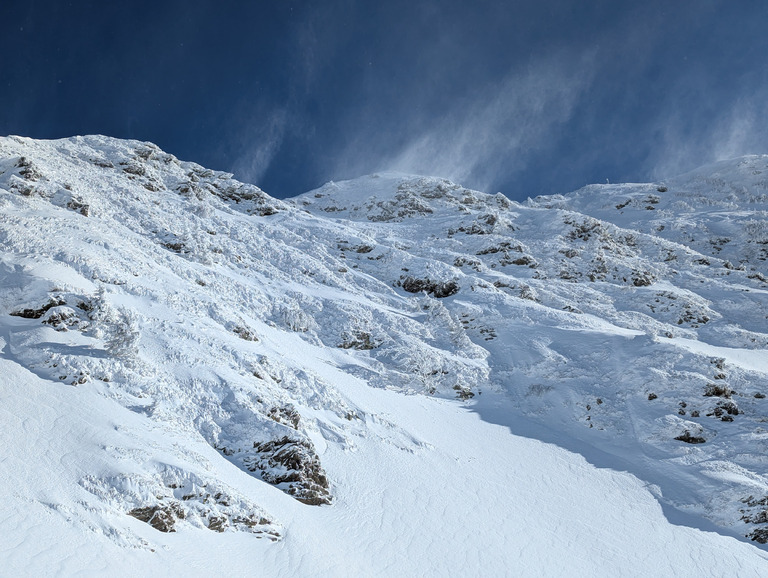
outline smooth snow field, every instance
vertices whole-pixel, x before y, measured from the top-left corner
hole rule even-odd
[[[768,566],[768,554],[728,536],[670,523],[647,485],[630,474],[592,466],[580,456],[547,443],[511,434],[509,428],[486,422],[458,403],[371,389],[351,381],[342,390],[374,416],[367,435],[356,439],[350,449],[328,444],[320,457],[335,482],[336,503],[318,508],[302,504],[233,470],[226,479],[251,493],[290,529],[277,544],[245,534],[221,534],[192,530],[164,535],[137,521],[129,527],[152,547],[120,547],[108,539],[96,520],[99,512],[78,513],[72,466],[90,462],[105,446],[154,437],[126,413],[109,416],[110,404],[56,387],[17,370],[2,360],[2,439],[14,440],[13,459],[3,459],[0,481],[6,500],[2,513],[4,576],[102,575],[408,576],[763,576]],[[503,414],[504,403],[493,396],[479,403]],[[71,506],[73,515],[90,517],[73,528],[67,515]],[[159,435],[153,444],[160,459],[164,441]],[[31,455],[46,468],[25,466]]]
[[[404,576],[768,576],[768,155],[721,162],[661,183],[602,185],[517,203],[437,178],[385,173],[334,183],[283,202],[226,174],[180,160],[149,143],[93,136],[51,141],[0,137],[0,576]]]

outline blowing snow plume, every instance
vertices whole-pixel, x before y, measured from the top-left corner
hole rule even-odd
[[[532,153],[547,142],[561,124],[568,121],[583,94],[589,87],[593,77],[592,66],[593,55],[589,53],[575,59],[566,55],[557,55],[531,63],[525,69],[512,73],[500,82],[470,91],[454,105],[435,118],[406,118],[395,129],[382,127],[374,135],[366,131],[341,156],[341,161],[337,169],[339,174],[371,173],[371,167],[415,174],[440,175],[482,190],[489,190],[524,167]],[[372,144],[372,148],[362,146],[362,140]]]

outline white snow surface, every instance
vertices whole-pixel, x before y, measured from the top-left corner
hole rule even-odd
[[[768,574],[768,256],[768,156],[746,157],[712,165],[663,183],[598,185],[521,204],[432,177],[383,173],[325,186],[285,202],[221,173],[178,159],[149,143],[92,136],[53,141],[0,138],[0,429],[4,443],[0,458],[0,558],[4,575],[525,576],[764,576]]]

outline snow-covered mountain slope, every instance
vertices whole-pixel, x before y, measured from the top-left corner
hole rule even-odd
[[[433,178],[384,174],[328,185],[284,203],[223,173],[180,161],[151,144],[90,136],[48,142],[11,137],[0,140],[0,428],[6,441],[0,473],[5,503],[2,556],[17,574],[137,568],[146,575],[180,571],[191,563],[194,574],[262,568],[267,575],[632,574],[650,573],[763,575],[768,568],[768,472],[765,459],[768,407],[768,229],[766,223],[768,157],[751,157],[707,168],[660,185],[596,185],[566,196],[538,198],[523,205]]]

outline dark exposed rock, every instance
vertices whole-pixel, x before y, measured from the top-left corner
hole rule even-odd
[[[105,159],[93,159],[91,162],[95,165],[102,168],[114,168],[114,164],[111,162]]]
[[[369,332],[356,330],[349,333],[345,332],[343,342],[338,346],[343,349],[372,350],[380,345],[380,341],[375,340]]]
[[[219,532],[224,532],[227,528],[229,526],[227,518],[223,516],[212,516],[208,521],[208,529]]]
[[[480,216],[468,227],[462,226],[457,229],[459,231],[469,235],[484,235],[491,234],[493,231],[498,219],[495,214],[486,214]]]
[[[267,525],[271,523],[269,519],[251,514],[252,515],[246,516],[240,516],[232,518],[232,523],[236,525],[241,525],[249,528],[253,528],[259,525]]]
[[[724,384],[715,384],[711,383],[706,385],[704,395],[706,397],[715,397],[730,398],[733,392],[728,385]]]
[[[332,500],[329,490],[329,483],[313,446],[309,440],[289,438],[285,436],[281,438],[262,443],[254,443],[255,457],[244,460],[248,470],[254,472],[259,471],[263,480],[277,486],[303,503],[311,505],[329,504]]]
[[[177,253],[188,253],[189,251],[184,243],[180,242],[165,242],[160,245],[171,251]]]
[[[42,177],[42,175],[33,164],[30,160],[23,156],[18,159],[16,163],[16,167],[20,168],[19,175],[26,180],[31,181],[36,181]]]
[[[457,398],[465,401],[474,398],[475,394],[469,388],[461,386],[457,384],[453,388],[456,392]]]
[[[177,504],[166,504],[162,505],[158,505],[136,508],[128,512],[128,514],[140,520],[149,524],[154,528],[162,532],[175,532],[175,524],[179,519],[183,519],[185,516],[183,509]]]
[[[739,415],[739,410],[736,404],[729,400],[719,402],[717,406],[709,413],[705,414],[709,417],[714,416],[722,419],[722,421],[733,421],[733,416]]]
[[[755,530],[745,536],[754,541],[763,544],[768,543],[768,528],[764,527]]]
[[[587,241],[594,235],[600,236],[606,234],[606,229],[604,225],[596,219],[586,218],[580,223],[579,223],[569,218],[564,219],[565,224],[573,225],[573,230],[569,232],[566,238],[571,241],[578,240]]]
[[[66,331],[68,327],[79,324],[81,320],[78,316],[75,310],[65,306],[59,306],[50,309],[44,316],[42,319],[42,323],[49,325],[59,331]]]
[[[477,255],[481,255],[494,254],[501,252],[506,254],[508,251],[523,252],[523,248],[520,244],[514,245],[508,241],[504,241],[496,245],[491,246],[477,252]]]
[[[89,216],[90,212],[90,206],[82,201],[82,199],[77,199],[73,198],[66,204],[67,208],[74,211],[79,213],[84,216]]]
[[[725,361],[727,361],[723,358],[711,358],[710,363],[714,364],[717,369],[724,370],[725,368]]]
[[[510,261],[510,264],[522,266],[535,266],[535,261],[531,257],[527,256],[523,256],[521,257]]]
[[[634,271],[632,277],[633,286],[637,287],[650,286],[655,280],[653,275],[648,272],[642,272]]]
[[[49,302],[37,309],[25,309],[11,312],[10,315],[30,319],[39,319],[48,311],[54,307],[60,306],[65,304],[65,301],[61,297],[56,297],[49,300]]]
[[[275,421],[282,424],[290,426],[294,429],[298,429],[300,421],[300,415],[293,405],[288,405],[282,406],[272,406],[268,412],[268,416]]]
[[[401,285],[404,290],[411,293],[416,293],[425,292],[437,298],[444,298],[454,295],[458,292],[460,287],[456,281],[436,282],[429,279],[420,279],[409,276],[402,280]]]
[[[706,442],[705,438],[698,436],[693,436],[689,430],[685,430],[684,433],[674,438],[676,440],[691,444],[702,444]]]
[[[232,331],[242,339],[248,341],[259,341],[259,340],[254,331],[246,327],[240,326],[236,326]]]
[[[768,506],[768,495],[761,498],[756,498],[752,495],[740,501],[746,505],[747,510],[740,510],[743,514],[741,520],[748,524],[764,524],[768,523],[768,509],[765,508]],[[763,544],[768,543],[768,527],[765,526],[754,529],[745,536],[756,542]]]
[[[146,174],[146,170],[144,166],[137,164],[129,164],[123,167],[123,171],[131,175],[138,176],[143,176]]]

